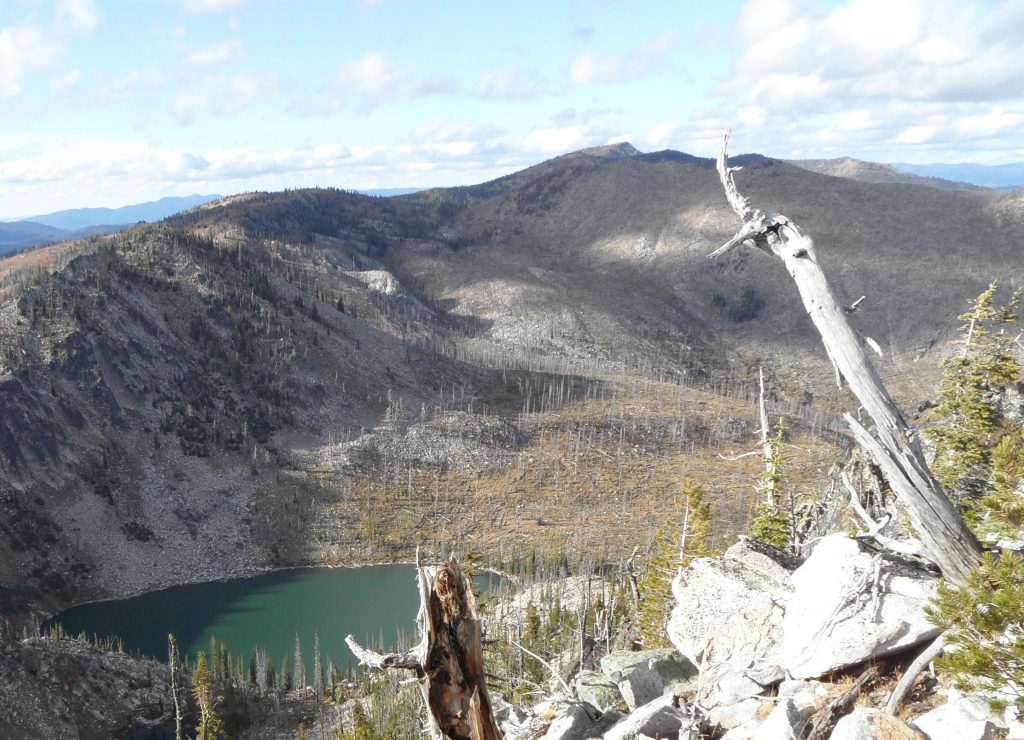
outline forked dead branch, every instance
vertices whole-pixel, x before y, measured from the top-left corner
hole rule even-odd
[[[839,379],[845,382],[875,424],[870,432],[850,414],[844,415],[854,437],[879,465],[900,502],[905,508],[929,558],[938,566],[944,577],[956,584],[963,584],[969,572],[981,564],[981,546],[947,496],[931,471],[923,455],[916,430],[908,424],[886,389],[865,350],[865,341],[854,332],[847,319],[847,311],[835,298],[818,261],[812,238],[798,225],[782,215],[755,208],[739,191],[734,181],[736,169],[728,166],[726,133],[718,160],[718,172],[729,204],[742,221],[739,232],[709,257],[717,257],[740,245],[753,246],[781,259],[795,283],[805,308],[818,332]]]

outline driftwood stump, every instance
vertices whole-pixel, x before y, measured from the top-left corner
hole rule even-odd
[[[981,546],[934,477],[923,455],[916,432],[907,422],[887,391],[865,350],[865,343],[850,326],[844,309],[835,298],[818,261],[813,241],[801,227],[784,216],[755,208],[738,192],[727,157],[728,134],[726,133],[718,161],[718,171],[727,199],[743,223],[736,235],[710,256],[714,258],[742,244],[751,245],[781,259],[795,283],[805,308],[820,336],[838,377],[844,380],[874,423],[874,429],[869,431],[849,413],[844,416],[856,440],[876,461],[910,518],[930,558],[939,568],[945,578],[957,585],[964,584],[968,573],[981,564]]]
[[[473,595],[455,557],[439,568],[425,567],[417,561],[420,607],[417,621],[422,641],[407,653],[382,655],[362,648],[350,634],[345,641],[362,664],[378,668],[399,668],[415,671],[427,707],[432,737],[454,740],[499,740],[502,736],[494,719],[490,700],[486,687],[482,656],[481,625]]]

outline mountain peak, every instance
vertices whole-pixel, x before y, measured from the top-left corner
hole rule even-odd
[[[591,147],[579,150],[574,154],[601,158],[614,159],[626,158],[638,156],[642,153],[629,142],[619,142],[600,146]]]

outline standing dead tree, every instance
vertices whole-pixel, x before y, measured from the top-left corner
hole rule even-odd
[[[486,687],[482,656],[481,625],[474,599],[455,557],[441,567],[429,568],[422,565],[417,555],[417,566],[420,607],[417,620],[422,641],[406,653],[378,654],[359,646],[351,634],[345,640],[362,665],[378,668],[395,668],[411,670],[417,677],[428,711],[431,736],[440,740],[499,740],[502,736],[497,726]]]
[[[835,298],[819,264],[812,238],[787,217],[755,208],[739,192],[734,181],[735,168],[728,167],[726,133],[717,164],[719,176],[729,203],[742,222],[740,229],[727,243],[709,256],[715,258],[742,244],[753,246],[781,259],[795,283],[805,308],[821,337],[827,354],[840,380],[845,381],[876,426],[870,432],[850,414],[844,415],[855,439],[876,461],[910,518],[930,558],[950,582],[963,584],[969,572],[981,564],[981,546],[943,491],[924,458],[916,431],[908,424],[890,396],[865,351],[865,344],[848,323],[844,309]]]

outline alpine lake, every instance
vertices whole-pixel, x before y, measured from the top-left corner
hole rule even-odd
[[[415,620],[419,605],[415,567],[410,564],[331,568],[314,567],[280,570],[252,577],[172,587],[124,599],[91,603],[69,608],[50,619],[44,627],[58,625],[66,634],[121,638],[125,651],[167,661],[169,633],[175,635],[181,655],[194,658],[199,651],[209,651],[212,638],[225,645],[233,656],[247,660],[260,647],[278,666],[285,655],[291,664],[298,637],[305,665],[312,666],[315,639],[318,635],[324,670],[330,663],[344,671],[357,663],[344,641],[350,633],[363,645],[386,651],[409,646],[417,639]],[[476,590],[487,592],[497,587],[500,577],[484,572],[473,579]]]

